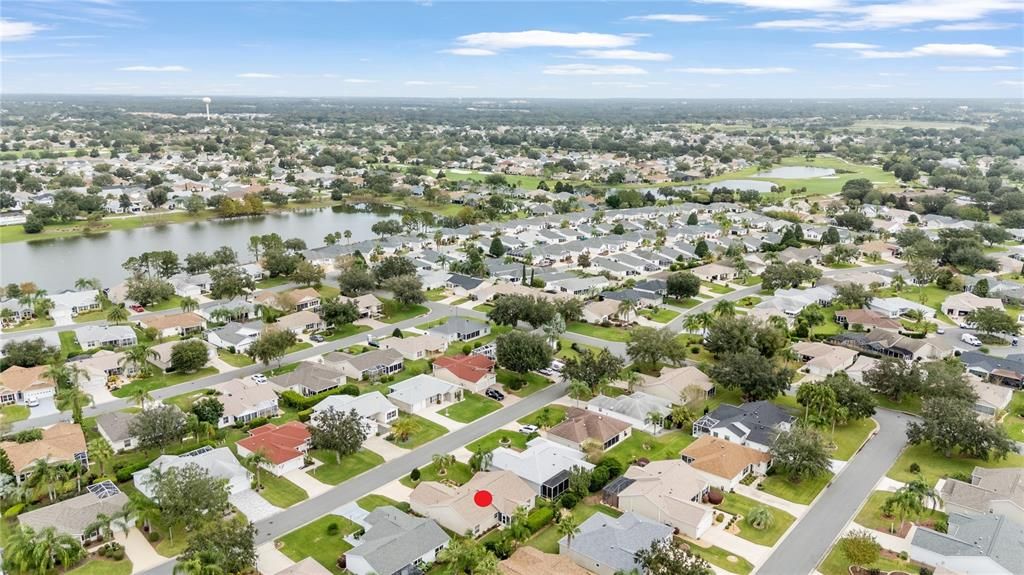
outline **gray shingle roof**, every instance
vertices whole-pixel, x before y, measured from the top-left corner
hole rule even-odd
[[[626,513],[617,519],[599,512],[586,520],[580,527],[580,533],[573,539],[572,548],[576,552],[586,556],[612,571],[628,571],[639,566],[635,559],[636,552],[649,547],[653,542],[666,539],[672,535],[673,528],[632,513]],[[560,544],[567,542],[567,538],[562,538]]]
[[[432,550],[449,542],[449,537],[433,520],[410,516],[391,506],[382,506],[370,513],[364,520],[371,525],[361,539],[361,544],[347,553],[363,557],[376,573],[385,574],[396,573]]]

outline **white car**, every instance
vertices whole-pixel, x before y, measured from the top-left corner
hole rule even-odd
[[[263,373],[258,373],[251,376],[252,381],[258,384],[264,384],[268,382],[267,378]]]
[[[540,429],[535,425],[529,424],[523,426],[519,428],[519,432],[525,435],[529,435],[538,431]]]
[[[40,403],[38,399],[34,398],[30,398],[26,400],[26,406],[31,407],[29,408],[39,407]]]
[[[972,334],[966,333],[961,335],[961,341],[975,347],[979,347],[983,344],[977,337]]]

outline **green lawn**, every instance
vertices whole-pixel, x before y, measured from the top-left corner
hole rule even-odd
[[[893,533],[889,529],[899,530],[899,518],[897,513],[890,517],[884,516],[881,511],[886,499],[894,494],[893,492],[883,491],[873,491],[870,495],[854,520],[858,525],[886,533]],[[919,519],[935,519],[946,518],[946,514],[939,511],[933,511],[928,507],[920,517],[906,517],[906,521],[915,521]]]
[[[830,552],[818,567],[818,571],[823,575],[849,575],[850,562],[846,558],[838,545],[832,547]],[[896,571],[901,571],[905,573],[918,573],[920,564],[910,561],[904,561],[894,557],[881,556],[879,560],[865,567],[870,568],[876,568],[883,572]]]
[[[267,377],[273,377],[278,375],[282,375],[293,371],[298,368],[301,362],[294,362],[292,363],[284,364],[280,366],[263,372]]]
[[[834,178],[821,178],[787,179],[756,176],[761,170],[755,165],[736,171],[726,173],[710,178],[710,182],[736,178],[770,181],[787,189],[784,195],[789,196],[794,190],[805,188],[807,196],[826,195],[838,193],[845,182],[855,178],[866,178],[876,183],[876,188],[886,192],[899,191],[892,173],[884,172],[880,167],[850,163],[840,158],[832,156],[819,156],[809,159],[799,156],[783,158],[772,167],[793,166],[803,166],[829,168],[843,171],[836,174]],[[782,194],[766,194],[770,197],[778,197]]]
[[[501,403],[485,396],[469,392],[463,393],[463,400],[444,409],[441,413],[452,420],[463,423],[469,423],[486,415],[498,410],[502,407]]]
[[[112,392],[112,395],[122,398],[130,397],[133,389],[142,388],[151,391],[183,383],[210,376],[218,373],[217,369],[213,367],[206,367],[192,373],[177,373],[161,374],[149,377],[134,380],[127,384]]]
[[[705,408],[712,411],[722,404],[727,404],[737,406],[741,405],[743,402],[741,389],[733,388],[727,388],[721,385],[716,385],[715,394],[706,400],[697,401],[697,407],[702,413]]]
[[[13,326],[4,328],[4,333],[10,333],[52,327],[55,325],[55,320],[48,318],[42,318],[38,319],[32,319]],[[4,230],[12,226],[0,226],[0,230]]]
[[[613,457],[622,463],[625,468],[637,458],[645,458],[649,460],[659,460],[678,459],[680,452],[696,439],[685,431],[671,431],[655,437],[648,433],[634,429],[630,437],[611,448],[605,453],[609,457]],[[648,445],[651,449],[645,449],[644,445]]]
[[[702,281],[701,285],[706,288],[710,291],[715,294],[722,295],[730,293],[736,290],[724,285],[717,284],[712,282],[708,282]]]
[[[552,523],[540,530],[528,541],[528,545],[547,553],[558,554],[558,542],[562,537],[559,533],[556,525]],[[615,518],[622,516],[621,511],[602,504],[579,503],[572,511],[573,516],[577,519],[579,525],[595,514],[599,512]]]
[[[521,375],[511,371],[503,369],[498,369],[496,375],[497,382],[503,385],[506,391],[520,397],[526,397],[552,384],[552,381],[537,373],[531,372]],[[518,390],[514,391],[507,385],[517,377],[525,377],[526,384]]]
[[[394,384],[416,376],[417,375],[430,373],[432,369],[431,363],[426,359],[421,359],[417,360],[405,360],[403,370],[395,374],[392,379],[387,385],[388,387]],[[387,391],[382,391],[383,395],[387,395]]]
[[[529,424],[536,425],[539,427],[552,427],[565,419],[566,415],[566,408],[558,405],[549,405],[526,416],[518,420],[519,423],[524,425]]]
[[[80,566],[72,570],[63,572],[66,575],[130,575],[132,572],[132,562],[127,558],[117,561],[98,557],[95,559],[91,559]]]
[[[710,563],[729,572],[739,575],[748,575],[753,569],[753,565],[743,557],[736,555],[716,546],[707,547],[703,547],[688,542],[690,550],[695,554],[703,558]],[[729,560],[732,556],[736,560]]]
[[[630,341],[630,335],[627,329],[620,327],[606,327],[579,322],[572,322],[567,325],[567,331],[574,333],[608,341],[617,342],[626,342]]]
[[[28,418],[30,414],[30,410],[27,406],[21,405],[8,405],[0,408],[0,423],[9,424],[24,420]]]
[[[340,290],[338,287],[327,285],[322,285],[316,289],[323,300],[329,300],[334,298],[340,295]]]
[[[163,311],[175,309],[180,309],[181,297],[176,295],[173,295],[166,300],[156,303],[150,305],[145,307],[146,311]]]
[[[107,306],[100,309],[85,313],[80,313],[72,319],[76,323],[86,323],[88,322],[106,320],[108,311]]]
[[[370,494],[359,499],[356,503],[363,509],[367,511],[372,511],[383,506],[390,506],[395,507],[408,513],[411,505],[407,502],[399,502],[382,495],[376,494]]]
[[[867,439],[870,434],[875,428],[875,422],[869,418],[853,421],[843,426],[837,426],[833,440],[836,445],[836,449],[833,453],[833,458],[840,460],[846,461],[850,459]],[[827,438],[830,430],[824,430]]]
[[[491,324],[491,332],[487,335],[471,340],[464,342],[457,341],[448,346],[445,352],[446,357],[465,353],[466,346],[476,348],[494,341],[501,335],[510,332],[513,328],[510,326]]]
[[[920,415],[922,407],[922,398],[918,396],[904,396],[900,402],[896,402],[885,396],[873,392],[873,394],[879,406],[888,409],[916,414]]]
[[[763,491],[789,501],[805,505],[810,504],[818,494],[833,478],[833,474],[829,472],[821,476],[814,478],[805,479],[799,483],[792,483],[783,475],[773,475],[765,478],[760,485],[763,486]]]
[[[420,324],[416,325],[415,328],[426,331],[432,328],[443,324],[448,321],[448,316],[446,316],[441,318]]]
[[[218,349],[218,357],[230,365],[239,368],[255,364],[254,362],[249,356],[242,354],[232,353],[222,349]]]
[[[336,575],[344,575],[348,571],[338,568],[337,563],[338,558],[353,547],[344,540],[344,536],[359,531],[359,526],[345,517],[334,515],[325,515],[308,524],[277,539],[278,549],[292,560],[299,561],[308,557],[312,557],[319,563]],[[338,532],[332,535],[327,532],[330,524],[337,524]]]
[[[465,446],[469,451],[474,452],[478,449],[489,451],[501,446],[508,447],[522,451],[526,449],[527,436],[517,431],[503,430],[497,430]],[[502,438],[509,441],[505,444],[501,443]]]
[[[336,340],[352,336],[372,329],[367,325],[346,324],[341,326],[336,326],[330,330],[321,334],[326,341],[336,341]]]
[[[985,461],[963,457],[958,455],[948,458],[932,449],[930,445],[923,444],[914,446],[908,446],[889,470],[886,476],[906,483],[918,477],[909,470],[911,463],[917,463],[920,467],[920,477],[929,485],[934,485],[941,478],[959,474],[965,474],[969,476],[976,466],[992,468],[1024,467],[1024,455],[1010,453],[1006,459]]]
[[[458,306],[470,301],[469,298],[460,298],[451,302],[449,305],[456,306]]]
[[[775,520],[772,526],[763,530],[758,530],[752,527],[741,518],[738,522],[740,529],[738,536],[760,545],[771,547],[778,541],[794,521],[795,517],[775,507],[766,506]],[[718,505],[716,508],[729,514],[736,515],[748,516],[751,510],[763,504],[737,493],[726,493],[722,504]]]
[[[264,279],[256,282],[256,287],[260,289],[266,289],[275,287],[283,285],[289,283],[289,279],[285,276],[277,276]]]
[[[407,487],[414,488],[418,483],[426,481],[447,481],[462,485],[469,481],[473,475],[471,468],[466,464],[457,461],[447,469],[445,475],[440,475],[433,462],[419,469],[421,474],[419,481],[413,481],[409,475],[404,477],[399,481]]]
[[[1007,407],[1006,414],[1002,420],[1002,425],[1010,437],[1019,442],[1024,442],[1024,392],[1020,391],[1015,391],[1011,402]]]
[[[428,301],[436,302],[448,298],[445,288],[436,288],[429,290],[425,291],[425,295]]]
[[[487,313],[495,307],[487,303],[483,303],[473,307],[473,310],[483,313]]]
[[[165,404],[177,406],[182,411],[188,413],[194,403],[198,398],[214,394],[213,390],[209,389],[204,390],[195,391],[163,399],[162,402]]]
[[[308,494],[302,488],[285,478],[276,476],[266,470],[261,470],[261,474],[260,478],[264,488],[259,492],[261,496],[273,505],[284,509],[296,504],[308,498]]]
[[[416,431],[403,443],[394,442],[400,447],[407,449],[414,449],[420,446],[446,434],[449,430],[437,423],[413,414],[401,414],[400,419],[412,419],[416,424]]]
[[[600,350],[597,347],[573,341],[563,337],[559,341],[559,351],[555,354],[556,358],[564,360],[578,358],[580,353],[575,350],[589,350],[596,353]],[[572,348],[575,344],[576,349]]]
[[[660,307],[658,308],[640,310],[640,315],[652,321],[659,323],[668,323],[680,315],[680,312],[665,308]]]
[[[898,292],[893,288],[886,288],[874,291],[875,297],[889,297],[898,296],[925,305],[936,310],[935,318],[947,324],[952,325],[955,323],[941,311],[941,304],[948,296],[958,293],[941,289],[936,284],[931,284],[924,286],[908,286]]]
[[[362,449],[357,452],[341,459],[341,464],[337,463],[334,452],[319,450],[311,450],[310,454],[316,459],[324,463],[309,473],[321,482],[333,485],[339,484],[383,463],[384,459],[379,455],[367,449]]]
[[[424,306],[415,304],[409,305],[402,305],[394,300],[386,299],[381,299],[383,306],[383,316],[380,321],[390,324],[396,323],[429,313],[429,309]]]
[[[681,299],[675,298],[664,298],[664,304],[672,306],[687,309],[691,308],[701,303],[701,300],[694,298]]]
[[[298,352],[313,347],[312,343],[300,341],[286,349],[285,354],[286,355]]]
[[[68,357],[72,357],[82,352],[82,350],[73,331],[62,331],[57,334],[60,340],[62,352]]]

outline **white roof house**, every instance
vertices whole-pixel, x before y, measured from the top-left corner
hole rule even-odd
[[[611,415],[617,419],[624,421],[636,428],[650,427],[645,420],[649,413],[656,412],[664,417],[671,413],[672,403],[659,397],[641,392],[634,392],[633,394],[620,396],[614,398],[602,395],[597,396],[587,403],[586,409],[593,412]]]
[[[557,497],[561,492],[559,488],[563,476],[567,480],[569,472],[574,466],[589,470],[595,467],[584,459],[585,455],[577,450],[541,437],[537,437],[527,443],[527,449],[522,452],[503,447],[496,448],[492,454],[491,468],[510,471],[528,483],[539,495],[549,498]]]
[[[912,310],[918,310],[928,319],[933,318],[935,313],[933,308],[900,297],[884,298],[880,298],[874,297],[868,304],[868,309],[882,314],[890,318],[896,318],[904,315]]]
[[[217,449],[201,448],[195,451],[180,455],[163,455],[153,461],[148,468],[138,471],[133,474],[134,483],[141,493],[150,499],[154,497],[152,481],[153,469],[160,469],[164,474],[172,469],[184,467],[188,465],[197,465],[207,471],[211,477],[226,480],[229,493],[234,494],[250,489],[251,473],[241,465],[229,448],[222,447]]]
[[[384,432],[389,424],[398,418],[399,409],[378,391],[373,391],[368,393],[357,396],[341,394],[327,397],[313,407],[314,415],[311,420],[312,425],[317,424],[315,415],[333,408],[337,411],[346,413],[353,410],[362,418],[364,427],[368,435],[377,435]]]
[[[392,385],[387,398],[400,408],[411,413],[415,413],[424,409],[429,405],[438,405],[460,400],[462,396],[462,388],[430,375],[422,374]]]

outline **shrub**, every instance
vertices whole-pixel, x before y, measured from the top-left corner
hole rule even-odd
[[[578,496],[574,493],[570,492],[566,492],[561,496],[560,503],[564,509],[572,509],[578,504],[579,500]]]
[[[923,566],[922,565],[919,569],[918,574],[921,575],[933,575],[933,570],[927,567]]]
[[[333,536],[338,534],[340,529],[336,522],[332,522],[327,525],[326,531],[327,535]]]
[[[942,518],[935,522],[934,530],[941,533],[948,533],[948,519]]]
[[[105,557],[107,554],[107,550],[108,552],[107,546],[102,546],[97,550],[97,554],[101,557]]]
[[[302,422],[308,422],[310,419],[313,412],[312,408],[306,409],[298,412],[298,419]]]
[[[607,468],[595,467],[591,475],[589,489],[592,493],[601,490],[608,482],[610,478],[609,477]]]
[[[623,474],[623,466],[617,459],[611,458],[605,458],[597,466],[597,468],[603,468],[607,470],[609,480]]]
[[[987,346],[982,346],[979,348],[979,352],[986,354],[987,354],[991,351],[990,350]]]
[[[517,373],[505,386],[510,390],[517,391],[523,387],[525,382],[523,378]]]
[[[410,475],[410,479],[414,481],[419,481],[421,474],[420,470],[418,468],[414,468],[411,472]]]
[[[110,553],[110,557],[116,561],[120,561],[124,559],[125,555],[125,550],[120,546],[115,549]]]
[[[473,348],[472,344],[467,343],[462,346],[462,350],[463,354],[468,355],[472,352]]]
[[[241,429],[249,430],[254,429],[267,424],[270,421],[269,418],[261,417],[249,421],[244,424],[235,426]]]
[[[917,462],[913,462],[909,467],[909,471],[912,473],[916,474],[920,473],[920,466]]]
[[[698,346],[694,346],[690,348],[691,355],[692,354],[696,355],[700,353],[700,349]]]
[[[17,517],[20,512],[24,509],[25,505],[24,503],[18,503],[13,505],[9,508],[3,513],[3,517],[6,519]]]
[[[878,568],[871,568],[869,569],[868,570],[868,574],[871,575],[881,575],[882,571]]]
[[[725,515],[722,513],[720,513],[716,515],[715,519],[716,523],[720,523],[725,520]]]
[[[354,384],[346,384],[348,385],[342,386],[339,393],[352,396],[358,396],[360,393],[359,387]]]
[[[538,507],[531,511],[527,517],[526,523],[532,533],[535,533],[550,523],[554,517],[554,509],[550,507]]]
[[[147,534],[147,538],[149,542],[154,543],[159,541],[160,537],[159,533],[154,530],[152,530],[148,533]]]

